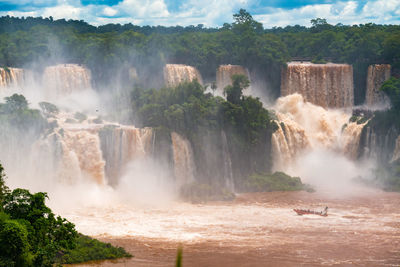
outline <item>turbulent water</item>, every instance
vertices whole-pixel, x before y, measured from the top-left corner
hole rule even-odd
[[[352,107],[354,100],[353,75],[353,69],[351,65],[343,64],[334,64],[330,63],[326,64],[314,64],[307,62],[303,63],[295,62],[289,62],[286,68],[283,67],[281,81],[281,95],[284,96],[296,93],[301,94],[305,100],[314,104],[327,108],[335,108]]]
[[[288,96],[279,98],[274,108],[278,119],[278,130],[274,133],[272,138],[274,162],[274,169],[284,170],[287,166],[291,166],[302,153],[315,149],[325,149],[340,152],[354,159],[356,159],[359,140],[362,129],[365,124],[350,123],[349,120],[352,114],[339,110],[328,110],[305,101],[302,95],[298,94],[294,94]]]
[[[387,104],[388,100],[384,93],[379,91],[380,88],[384,82],[390,78],[391,72],[391,66],[388,64],[378,64],[374,65],[368,66],[367,83],[366,98],[365,102],[369,107],[376,106],[381,106]]]
[[[71,212],[63,212],[66,216],[76,223],[78,230],[112,243],[122,246],[136,256],[132,259],[106,263],[101,263],[107,266],[170,266],[174,263],[178,244],[183,245],[183,261],[186,266],[319,266],[322,264],[329,266],[345,265],[378,266],[396,266],[400,260],[400,226],[398,222],[400,218],[398,206],[400,202],[399,195],[368,190],[354,192],[352,198],[342,198],[330,197],[328,192],[310,194],[305,192],[279,192],[241,195],[233,202],[197,205],[173,202],[165,205],[145,208],[123,204],[112,204],[102,208],[82,207]],[[329,205],[329,217],[312,216],[297,216],[291,209],[296,208],[308,208],[319,210]]]
[[[195,67],[179,64],[167,64],[164,68],[164,77],[165,85],[170,87],[175,86],[185,81],[192,81],[196,79],[200,84],[204,84],[200,73]]]

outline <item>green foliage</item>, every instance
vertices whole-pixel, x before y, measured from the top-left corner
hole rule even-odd
[[[389,80],[385,81],[383,85],[381,86],[380,90],[386,93],[386,94],[389,98],[393,107],[395,110],[400,112],[400,78],[391,77]]]
[[[177,250],[176,265],[174,266],[178,267],[182,267],[182,259],[183,251],[182,246],[179,246]]]
[[[0,104],[0,128],[13,128],[24,131],[29,132],[33,132],[34,135],[39,136],[42,131],[47,127],[47,122],[41,115],[39,110],[29,109],[27,101],[23,95],[14,94],[9,97],[5,97],[5,104]]]
[[[276,172],[272,174],[259,173],[261,174],[254,174],[248,177],[246,181],[244,181],[243,188],[245,191],[256,192],[287,191],[294,191],[305,190],[309,192],[315,191],[308,185],[302,184],[300,177],[292,177],[282,172]]]
[[[27,189],[16,189],[10,192],[4,183],[4,176],[3,168],[0,163],[0,194],[1,198],[0,221],[0,266],[53,266],[54,262],[61,263],[76,263],[84,261],[99,259],[110,259],[131,256],[124,249],[115,247],[87,237],[80,235],[76,232],[74,224],[59,216],[55,216],[52,212],[50,208],[45,205],[46,193],[40,193],[31,194]]]
[[[49,115],[53,115],[58,114],[59,110],[57,106],[51,103],[47,102],[40,102],[39,105],[42,110],[44,114]]]
[[[81,234],[76,237],[75,243],[75,247],[70,249],[64,250],[60,254],[56,261],[57,263],[70,264],[78,263],[96,260],[115,259],[125,257],[132,257],[132,255],[126,252],[123,248],[119,247],[115,247],[108,243],[104,243],[97,240]]]
[[[243,94],[243,90],[249,87],[250,82],[249,81],[247,77],[243,75],[238,75],[236,74],[231,77],[232,81],[232,85],[228,85],[224,90],[224,94],[226,95],[228,101],[234,104],[239,104],[242,99]]]
[[[137,120],[144,126],[166,129],[170,132],[174,131],[186,137],[191,142],[199,176],[207,184],[212,184],[217,187],[222,185],[218,181],[224,175],[219,169],[211,173],[212,164],[217,164],[220,158],[211,163],[209,159],[209,149],[205,147],[203,143],[215,143],[213,155],[222,154],[221,147],[221,132],[225,132],[231,154],[238,156],[231,161],[235,169],[232,173],[237,173],[237,180],[250,172],[259,171],[267,171],[270,165],[269,161],[269,154],[270,142],[265,142],[277,128],[275,123],[270,118],[269,111],[265,109],[259,99],[242,95],[243,88],[248,86],[248,80],[244,75],[233,76],[233,85],[226,88],[230,102],[219,97],[215,97],[211,94],[205,94],[204,89],[197,81],[182,83],[173,88],[162,88],[158,90],[144,90],[136,87],[131,94],[132,108],[136,111]],[[207,178],[220,173],[212,181]],[[238,155],[248,154],[245,160]]]
[[[136,67],[142,83],[158,88],[161,84],[155,80],[153,76],[162,75],[162,68],[165,63],[187,64],[197,67],[205,78],[214,80],[215,70],[220,64],[241,64],[253,71],[262,73],[271,90],[278,96],[280,81],[280,69],[292,57],[309,58],[318,64],[328,61],[353,64],[355,85],[355,102],[360,105],[364,100],[367,68],[369,64],[385,62],[391,64],[395,70],[400,68],[400,25],[377,25],[372,23],[348,26],[340,24],[332,25],[322,18],[311,19],[312,26],[309,28],[299,25],[266,29],[245,10],[241,8],[238,13],[233,15],[233,24],[226,23],[220,28],[205,28],[201,25],[184,27],[145,26],[112,24],[95,27],[81,21],[51,20],[47,18],[13,18],[8,16],[0,18],[0,66],[20,67],[37,61],[42,69],[47,64],[71,62],[84,64],[90,68],[95,82],[99,84],[112,83],[114,77],[120,72],[121,66]],[[61,61],[59,56],[60,52],[67,57]]]
[[[4,172],[4,169],[0,163],[0,211],[2,211],[3,207],[3,202],[5,198],[5,197],[10,191],[5,182],[6,176]]]
[[[27,189],[14,189],[11,193],[6,195],[3,206],[4,212],[8,214],[12,220],[17,220],[23,222],[27,228],[30,251],[32,253],[34,264],[48,266],[53,263],[57,252],[63,249],[68,249],[74,247],[74,240],[77,234],[72,223],[60,217],[56,217],[45,204],[45,198],[48,196],[44,193],[40,193],[31,194]]]
[[[0,211],[0,266],[32,266],[32,255],[29,251],[30,247],[30,244],[28,240],[28,234],[27,227],[22,223],[16,220],[12,220],[8,219],[6,214]]]

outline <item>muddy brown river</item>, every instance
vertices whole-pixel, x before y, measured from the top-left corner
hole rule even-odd
[[[76,224],[78,231],[122,247],[133,254],[134,258],[96,262],[76,266],[174,266],[177,248],[180,244],[183,248],[183,266],[351,266],[400,266],[400,194],[369,190],[358,193],[351,197],[341,198],[329,197],[323,193],[285,192],[240,194],[233,202],[220,202],[201,204],[193,204],[174,202],[156,207],[137,207],[125,204],[101,208],[75,210],[63,215]],[[292,208],[307,208],[321,211],[325,206],[329,207],[328,217],[313,215],[298,216]]]

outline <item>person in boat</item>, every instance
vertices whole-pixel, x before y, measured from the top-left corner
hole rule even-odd
[[[326,206],[325,208],[321,213],[322,216],[326,216],[327,215],[328,207]]]

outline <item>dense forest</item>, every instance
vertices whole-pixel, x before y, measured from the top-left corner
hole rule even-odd
[[[397,76],[400,65],[400,25],[385,25],[367,24],[348,26],[340,24],[331,25],[324,19],[313,19],[311,28],[298,25],[266,29],[242,8],[234,17],[234,22],[230,24],[226,23],[221,28],[206,28],[202,25],[182,27],[145,26],[110,24],[97,27],[90,25],[83,21],[67,20],[55,20],[51,18],[16,18],[7,16],[0,18],[0,66],[20,67],[35,63],[33,68],[40,70],[47,64],[64,63],[73,63],[84,64],[92,70],[95,82],[99,85],[108,83],[125,67],[136,67],[144,87],[161,87],[154,77],[161,76],[164,63],[178,63],[190,65],[198,68],[207,81],[215,81],[215,70],[221,64],[238,64],[247,67],[251,72],[262,73],[275,97],[279,96],[280,74],[281,67],[292,58],[302,58],[322,63],[327,61],[353,64],[355,84],[355,104],[364,103],[366,70],[371,63],[390,63]]]

